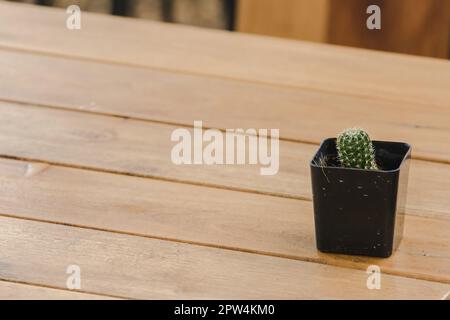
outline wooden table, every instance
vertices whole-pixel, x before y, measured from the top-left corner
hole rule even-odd
[[[264,298],[309,299],[324,298],[445,299],[450,287],[450,65],[447,61],[308,43],[86,13],[82,13],[82,29],[74,32],[65,28],[66,11],[0,1],[0,298],[183,298]],[[387,260],[318,253],[315,245],[309,171],[309,162],[319,142],[354,124],[366,128],[375,139],[406,141],[413,145],[404,240],[396,253]],[[207,128],[280,128],[280,173],[263,177],[255,165],[174,165],[170,159],[172,131],[180,127],[191,128],[194,120],[201,120]],[[368,265],[381,267],[381,290],[368,290],[366,285]],[[72,264],[81,268],[81,290],[67,290],[67,269]]]

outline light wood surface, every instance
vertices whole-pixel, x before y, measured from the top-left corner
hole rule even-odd
[[[97,295],[65,290],[37,286],[4,281],[0,280],[0,299],[3,300],[112,300],[113,298],[106,296]]]
[[[385,100],[401,101],[428,107],[435,105],[447,107],[450,96],[448,85],[450,81],[450,62],[442,60],[371,51],[306,42],[294,41],[221,31],[123,18],[113,18],[99,14],[85,13],[83,29],[70,33],[65,27],[66,12],[61,10],[0,2],[0,30],[9,36],[0,38],[0,46],[44,52],[58,55],[185,72],[305,88],[328,92],[336,92]]]
[[[0,298],[65,298],[69,299],[114,298],[254,298],[443,299],[449,290],[450,220],[448,191],[450,187],[449,106],[450,66],[448,62],[172,25],[83,13],[83,29],[72,33],[65,28],[66,11],[0,2],[0,245]],[[319,253],[315,248],[309,170],[309,162],[320,141],[348,126],[363,125],[376,139],[405,140],[413,145],[404,240],[391,258],[380,259]],[[202,120],[206,128],[280,128],[280,172],[274,176],[260,176],[258,166],[175,166],[170,159],[172,130],[181,127],[192,130],[193,120]],[[66,289],[66,268],[73,263],[82,268],[82,293]],[[382,290],[368,290],[366,268],[373,263],[382,268]]]
[[[78,112],[0,102],[2,113],[0,120],[0,155],[69,165],[77,167],[87,168],[189,183],[302,199],[311,199],[309,163],[318,146],[284,141],[280,141],[280,166],[278,174],[271,176],[263,176],[259,174],[260,165],[174,165],[169,156],[175,143],[170,140],[171,133],[178,127],[175,126]],[[450,218],[450,199],[448,195],[450,184],[450,167],[446,164],[414,160],[411,165],[407,210],[420,215]],[[435,184],[435,173],[441,177],[439,184]]]
[[[450,243],[450,221],[410,216],[406,220],[404,240],[398,252],[389,259],[354,258],[343,255],[320,254],[315,248],[314,227],[311,202],[216,189],[119,175],[52,166],[44,164],[7,160],[1,160],[0,168],[0,214],[23,218],[78,226],[157,238],[260,253],[365,270],[369,265],[376,263],[387,273],[450,283],[448,271],[448,253],[443,243]]]
[[[267,85],[154,70],[58,58],[21,52],[0,50],[0,61],[3,71],[0,75],[0,85],[5,89],[0,92],[0,99],[29,102],[79,110],[192,126],[194,120],[202,119],[205,126],[217,128],[280,128],[281,137],[290,140],[319,143],[326,137],[334,136],[344,128],[357,125],[363,127],[377,140],[388,140],[405,141],[413,145],[413,156],[450,163],[450,107],[431,106],[424,107],[400,102],[389,102],[351,96]],[[59,90],[48,90],[56,86]],[[40,80],[45,73],[45,81]]]
[[[228,299],[262,298],[283,299],[342,299],[417,298],[440,299],[447,293],[449,286],[444,284],[387,275],[383,275],[381,290],[368,290],[366,286],[367,276],[366,272],[312,263],[198,246],[83,229],[51,224],[4,218],[0,218],[0,257],[7,265],[0,270],[0,277],[13,280],[20,279],[28,282],[51,285],[57,287],[65,286],[66,276],[64,272],[68,265],[76,264],[80,267],[84,280],[83,289],[91,292],[112,294],[134,298],[158,298],[207,299],[211,298]],[[8,244],[14,241],[14,247]]]

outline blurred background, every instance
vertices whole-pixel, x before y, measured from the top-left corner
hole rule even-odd
[[[450,58],[450,0],[76,0],[9,0],[65,8],[72,4],[78,4],[82,10],[110,14],[221,29],[296,39],[419,55],[446,59]],[[367,30],[366,25],[367,14],[366,8],[374,3],[381,8],[381,30]]]

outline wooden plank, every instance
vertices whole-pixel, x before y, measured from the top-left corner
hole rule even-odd
[[[237,30],[241,32],[245,32],[298,39],[322,42],[326,42],[328,35],[329,0],[318,0],[314,1],[304,0],[280,0],[276,1],[270,0],[239,0],[237,14]]]
[[[143,236],[174,240],[211,246],[252,252],[365,270],[369,264],[377,264],[387,273],[450,283],[448,267],[450,236],[450,221],[408,216],[405,223],[405,237],[399,249],[390,259],[377,259],[339,255],[321,254],[315,248],[312,202],[280,198],[148,179],[31,163],[2,159],[0,163],[0,214],[18,217]]]
[[[290,86],[310,88],[326,92],[336,92],[385,100],[392,100],[429,106],[434,105],[447,107],[450,100],[450,62],[438,60],[311,43],[210,30],[154,22],[112,17],[91,13],[83,13],[84,22],[81,30],[68,32],[64,25],[67,14],[63,10],[0,2],[0,29],[3,35],[0,39],[0,46],[50,53],[60,55],[172,70]]]
[[[286,197],[309,199],[311,194],[309,172],[309,162],[318,146],[282,141],[280,143],[280,168],[278,174],[271,176],[262,176],[259,171],[260,165],[174,165],[170,158],[172,147],[176,144],[169,139],[176,126],[151,123],[135,120],[60,110],[7,103],[0,103],[1,112],[0,121],[0,155],[47,161],[76,166],[171,180],[238,190],[256,192]],[[430,216],[450,217],[447,191],[450,187],[450,171],[448,165],[413,160],[411,166],[407,211]],[[441,179],[438,185],[430,173],[437,173]]]
[[[44,223],[6,218],[0,218],[0,258],[4,265],[0,270],[0,276],[5,279],[26,281],[59,287],[64,286],[66,281],[65,271],[68,265],[76,264],[81,268],[82,289],[89,291],[133,298],[184,299],[249,299],[319,299],[335,298],[341,299],[441,299],[450,287],[446,284],[437,283],[382,274],[381,290],[368,290],[366,286],[367,272],[312,263],[239,252],[117,234]]]
[[[43,287],[32,285],[10,282],[0,280],[0,299],[3,300],[109,300],[114,299],[107,296],[103,296],[78,292],[74,291],[65,290]]]
[[[66,108],[181,124],[192,126],[194,120],[203,120],[205,126],[224,129],[229,128],[279,128],[282,139],[318,143],[326,137],[334,136],[346,127],[362,126],[378,140],[390,140],[405,141],[413,145],[413,156],[423,159],[432,159],[450,163],[450,107],[420,107],[406,103],[381,102],[377,100],[291,88],[283,88],[267,85],[144,69],[82,61],[0,50],[0,62],[3,71],[0,75],[0,99],[22,101]],[[40,80],[45,73],[45,81]]]

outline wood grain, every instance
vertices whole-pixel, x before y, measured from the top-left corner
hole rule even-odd
[[[320,254],[315,246],[312,202],[281,198],[133,177],[10,160],[0,160],[0,213],[17,217],[144,236],[252,252],[365,270],[369,264],[377,264],[387,273],[450,283],[448,267],[450,236],[450,221],[409,216],[406,220],[404,239],[398,251],[390,259],[378,259],[340,255]]]
[[[18,283],[3,281],[0,280],[0,299],[3,300],[109,300],[114,299],[109,297],[66,290],[42,287],[38,286]]]
[[[171,149],[176,144],[169,139],[176,126],[151,123],[142,121],[61,110],[8,103],[0,103],[1,112],[0,121],[0,155],[46,161],[74,166],[176,181],[183,181],[196,184],[296,198],[309,199],[311,195],[309,171],[309,163],[317,146],[284,141],[280,141],[280,169],[277,175],[263,176],[259,173],[260,165],[174,165],[170,159]],[[449,165],[413,160],[410,173],[407,212],[429,216],[450,217],[448,191],[450,186]],[[436,185],[436,176],[440,176],[440,183]]]
[[[248,298],[257,299],[351,299],[440,299],[447,293],[449,285],[382,274],[381,290],[368,290],[366,286],[367,274],[361,271],[292,260],[150,239],[50,224],[5,218],[0,218],[0,257],[3,265],[0,271],[0,276],[5,279],[26,281],[59,287],[64,286],[66,279],[65,271],[68,265],[77,264],[81,269],[83,290],[133,298],[162,299],[244,299]]]
[[[390,132],[415,138],[419,146],[419,157],[448,162],[445,135],[448,130],[449,64],[436,61],[272,39],[108,17],[83,13],[83,29],[74,33],[65,29],[65,11],[2,3],[0,7],[0,46],[9,50],[0,52],[0,61],[5,62],[0,108],[0,156],[29,159],[25,161],[0,159],[0,292],[7,284],[20,297],[23,286],[32,286],[28,296],[37,296],[40,287],[50,297],[65,288],[67,265],[78,264],[82,269],[82,290],[88,294],[135,298],[186,299],[212,298],[357,298],[420,298],[441,299],[449,292],[448,263],[449,226],[447,165],[414,160],[411,174],[412,186],[404,241],[396,254],[386,260],[319,254],[314,246],[308,163],[316,145],[282,141],[280,174],[272,177],[259,176],[259,166],[175,166],[170,160],[170,135],[177,125],[189,126],[192,119],[180,113],[180,106],[200,101],[198,106],[186,109],[185,113],[206,114],[214,127],[235,126],[233,118],[243,118],[242,125],[289,128],[288,134],[315,143],[313,134],[310,139],[283,117],[275,119],[280,126],[273,125],[270,114],[251,121],[251,114],[240,115],[245,103],[254,104],[252,111],[264,113],[255,103],[260,103],[268,110],[282,101],[287,114],[303,101],[297,115],[303,118],[315,106],[328,106],[318,109],[324,119],[335,96],[346,117],[354,106],[370,104],[362,113],[375,119],[366,123],[375,126],[383,120],[389,106],[399,106],[396,112],[419,109],[412,117],[395,115],[385,128]],[[370,263],[382,266],[382,290],[367,290],[365,269]],[[226,116],[226,102],[230,105],[242,95],[230,118]],[[439,140],[427,149],[425,140],[434,136]],[[422,111],[424,105],[430,106],[435,115],[430,117]],[[317,114],[312,126],[326,126]],[[444,182],[438,186],[429,173],[439,176]],[[256,97],[267,89],[267,103]],[[45,53],[34,57],[21,51]],[[29,163],[31,159],[54,163]]]
[[[326,137],[335,136],[346,127],[362,126],[377,140],[388,140],[405,141],[413,145],[413,156],[423,159],[431,159],[450,163],[450,108],[428,106],[424,108],[406,103],[381,102],[377,100],[291,88],[283,88],[267,85],[145,69],[58,58],[32,54],[0,50],[0,62],[2,69],[0,76],[0,99],[49,105],[65,108],[180,124],[191,126],[195,120],[203,120],[205,126],[224,129],[229,128],[280,128],[281,138],[298,141],[319,143]],[[45,73],[45,81],[40,80]]]
[[[433,105],[448,107],[450,99],[450,62],[446,61],[363,50],[312,43],[211,30],[146,21],[112,17],[91,13],[84,13],[82,30],[71,32],[65,28],[66,14],[63,10],[0,2],[0,46],[17,48],[73,57],[207,75],[306,88],[327,92],[335,92],[377,99],[429,106]]]

